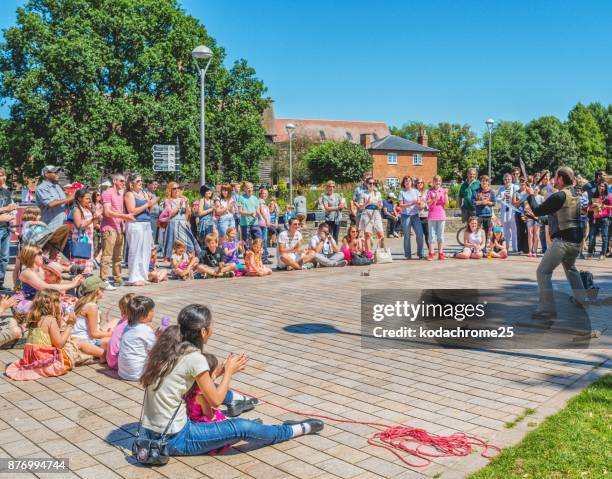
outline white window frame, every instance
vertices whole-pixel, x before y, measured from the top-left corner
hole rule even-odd
[[[400,181],[398,177],[389,177],[385,179],[385,185],[386,189],[395,189],[399,188],[399,185]]]
[[[397,165],[398,161],[398,157],[397,153],[391,152],[389,153],[387,153],[387,164],[393,165]],[[393,157],[393,161],[392,159]]]
[[[413,163],[412,161],[413,166],[422,166],[423,164],[423,158],[421,153],[413,153]]]

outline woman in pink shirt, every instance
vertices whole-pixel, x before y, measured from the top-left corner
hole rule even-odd
[[[427,257],[430,261],[434,259],[434,245],[437,241],[438,249],[438,260],[445,260],[443,250],[445,222],[446,216],[444,207],[448,200],[447,191],[441,186],[442,182],[440,175],[433,176],[432,186],[427,195],[426,200],[429,208],[428,217],[429,241],[429,253]]]

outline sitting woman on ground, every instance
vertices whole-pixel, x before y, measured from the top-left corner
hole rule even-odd
[[[75,340],[77,347],[84,353],[98,358],[104,363],[107,347],[112,335],[112,330],[117,321],[102,325],[101,316],[98,305],[98,302],[104,297],[104,291],[109,287],[107,283],[97,276],[91,276],[85,280],[79,289],[80,297],[75,307],[76,321],[71,337]]]
[[[62,279],[62,267],[56,263],[51,262],[46,266],[44,262],[43,254],[40,248],[36,246],[25,245],[20,255],[21,264],[24,268],[19,275],[22,289],[15,297],[17,302],[14,310],[17,321],[22,320],[29,311],[32,300],[38,291],[45,289],[52,289],[60,292],[61,296],[62,309],[64,315],[73,310],[74,303],[76,302],[75,298],[66,294],[66,292],[72,290],[82,283],[84,276],[79,275],[69,282]]]
[[[212,380],[210,367],[203,353],[203,349],[213,332],[213,322],[210,310],[205,305],[191,304],[179,311],[177,325],[171,325],[163,332],[151,351],[140,381],[145,388],[142,425],[144,434],[151,439],[158,439],[167,428],[168,451],[171,456],[204,454],[239,441],[257,440],[258,444],[275,444],[298,436],[320,432],[324,424],[320,420],[310,419],[301,422],[281,425],[264,425],[252,420],[237,418],[212,423],[195,421],[188,419],[184,397],[195,383],[201,391],[204,400],[212,409],[226,403],[228,416],[233,417],[253,408],[256,403],[255,399],[241,397],[229,390],[233,376],[244,369],[248,362],[247,354],[231,355],[224,362],[221,381],[216,385]]]
[[[43,289],[37,293],[33,301],[27,320],[28,335],[21,359],[9,365],[6,370],[6,375],[14,380],[36,380],[43,377],[56,377],[67,373],[72,367],[72,363],[64,348],[71,335],[75,319],[74,312],[70,315],[64,326],[62,316],[59,291],[50,289]]]
[[[468,226],[464,233],[464,246],[463,250],[455,255],[455,258],[462,259],[479,259],[483,257],[483,249],[485,245],[484,231],[480,225],[477,217],[471,216],[468,220]]]
[[[353,225],[348,228],[347,235],[343,238],[341,250],[343,252],[345,260],[352,264],[354,259],[356,259],[355,264],[360,262],[359,258],[365,258],[371,261],[373,256],[371,252],[366,250],[364,241],[360,236],[359,231],[356,226]]]

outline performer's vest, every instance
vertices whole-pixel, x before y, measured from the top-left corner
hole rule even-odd
[[[565,201],[562,207],[555,213],[549,217],[549,224],[551,236],[556,234],[558,232],[570,229],[576,229],[581,228],[580,213],[581,206],[579,197],[575,195],[574,189],[570,187],[566,187],[562,190],[565,194]]]

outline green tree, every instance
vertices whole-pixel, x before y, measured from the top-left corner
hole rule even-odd
[[[344,141],[341,142],[331,141],[311,146],[305,155],[304,159],[308,165],[311,172],[311,179],[315,182],[323,182],[329,180],[333,180],[339,183],[346,183],[355,182],[362,178],[364,173],[371,170],[373,161],[367,150],[360,145]]]
[[[554,116],[544,116],[532,121],[525,126],[527,138],[524,151],[523,159],[529,172],[534,172],[546,169],[553,171],[560,166],[569,166],[576,170],[579,165],[578,158],[578,150],[575,141],[570,132],[567,125]]]
[[[605,155],[607,159],[607,167],[605,168],[608,172],[612,170],[612,105],[605,106],[597,102],[588,105],[588,109],[590,110],[598,124],[601,131],[604,137],[605,143]]]
[[[500,182],[504,173],[510,171],[513,166],[519,166],[519,158],[524,155],[525,146],[527,139],[527,134],[524,125],[518,121],[498,121],[492,129],[492,173],[495,181]],[[488,154],[488,147],[489,137],[487,132],[483,136],[483,151]]]
[[[5,40],[0,46],[0,96],[11,101],[9,120],[5,128],[6,148],[12,164],[23,174],[37,174],[44,163],[60,164],[79,179],[95,180],[104,173],[137,169],[144,173],[151,170],[151,146],[156,143],[174,143],[178,136],[181,144],[181,173],[184,178],[197,178],[199,166],[199,81],[191,55],[192,48],[200,44],[208,45],[215,53],[206,77],[207,111],[207,177],[212,180],[253,178],[260,160],[269,153],[259,115],[270,101],[263,97],[266,89],[243,59],[228,70],[223,66],[225,52],[198,21],[181,10],[175,0],[31,0],[23,7],[18,8],[16,25],[5,31]]]
[[[399,127],[391,127],[391,133],[416,142],[420,127],[425,129],[429,139],[429,146],[440,150],[438,157],[438,172],[445,180],[455,177],[456,171],[462,171],[471,166],[483,166],[486,162],[486,156],[483,161],[482,153],[478,151],[479,139],[476,133],[472,131],[470,125],[445,122],[433,125],[417,121],[411,121]]]
[[[606,168],[607,161],[605,157],[605,138],[592,111],[581,103],[578,103],[570,112],[568,116],[569,120],[568,125],[569,130],[575,141],[578,149],[579,157],[578,171],[584,176],[588,178],[593,177],[595,171]]]

